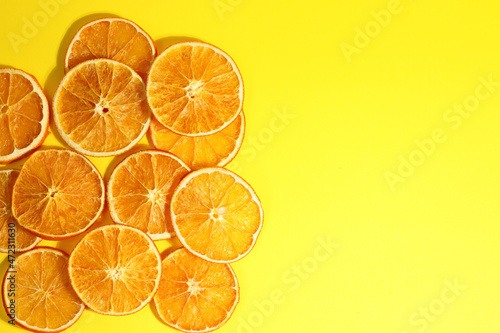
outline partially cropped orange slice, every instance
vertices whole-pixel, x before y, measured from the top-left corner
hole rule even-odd
[[[211,135],[194,137],[176,134],[164,126],[157,120],[153,117],[150,127],[151,140],[155,147],[162,150],[168,151],[177,156],[189,166],[193,170],[207,167],[224,166],[228,164],[236,155],[242,145],[245,129],[245,119],[242,111],[234,121],[222,130]]]
[[[18,220],[19,224],[40,237],[53,240],[64,239],[77,235],[89,228],[100,215],[103,209],[105,200],[105,190],[103,181],[99,172],[88,159],[81,155],[72,151],[51,149],[36,152],[28,158],[23,166],[13,188],[12,209],[14,217]]]
[[[110,156],[120,154],[130,149],[141,139],[148,129],[150,120],[150,111],[146,99],[144,81],[129,67],[113,60],[97,59],[81,63],[66,74],[56,92],[54,99],[54,120],[61,137],[73,148],[83,154],[94,156]]]
[[[13,187],[16,180],[19,174],[19,170],[1,170],[0,173],[0,252],[8,252],[12,253],[23,252],[29,250],[38,244],[41,240],[41,239],[19,225],[12,215],[11,207]]]
[[[152,38],[140,27],[132,21],[121,18],[103,18],[91,22],[83,26],[76,34],[70,44],[66,54],[65,63],[66,71],[85,61],[100,58],[105,58],[115,60],[123,63],[129,66],[145,79],[153,61],[156,55],[156,47]]]
[[[75,293],[70,283],[67,269],[68,261],[68,256],[60,250],[49,248],[36,248],[21,255],[15,260],[13,269],[8,269],[3,281],[2,292],[3,300],[8,314],[13,314],[16,325],[20,326],[35,332],[59,332],[68,328],[78,320],[84,311],[85,306]],[[9,320],[13,319],[9,315]]]
[[[20,70],[11,68],[0,68],[0,164],[6,164],[18,159],[40,146],[48,133],[49,117],[49,104],[39,83],[34,77]]]
[[[217,262],[232,262],[240,259],[249,253],[256,241],[262,226],[263,218],[263,212],[259,199],[248,183],[231,171],[221,168],[205,168],[188,174],[180,183],[173,195],[171,205],[171,213],[174,229],[181,243],[189,250],[196,255],[207,260]]]
[[[229,264],[225,264],[210,262],[195,256],[185,249],[181,248],[170,254],[162,263],[162,272],[160,286],[154,298],[155,305],[160,318],[169,326],[185,332],[206,332],[214,330],[225,324],[232,314],[239,300],[239,287],[235,273]]]
[[[78,295],[90,309],[102,314],[113,315],[126,315],[140,310],[151,300],[159,285],[161,270],[161,261],[159,253],[152,240],[144,233],[135,228],[119,225],[107,225],[88,233],[77,245],[70,256],[69,265],[69,273],[72,285]]]
[[[182,42],[169,47],[157,57],[152,66],[149,74],[147,87],[148,101],[156,118],[165,126],[172,131],[181,135],[196,136],[214,134],[227,126],[235,119],[242,109],[244,92],[242,79],[239,71],[235,63],[230,56],[215,46],[200,42]]]
[[[147,233],[154,240],[165,239],[175,236],[170,215],[170,201],[174,190],[182,178],[189,172],[189,168],[179,159],[171,154],[159,151],[147,150],[130,155],[113,170],[108,185],[108,201],[110,213],[115,222],[135,227]]]

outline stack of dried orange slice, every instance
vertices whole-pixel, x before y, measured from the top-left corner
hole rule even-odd
[[[240,72],[230,56],[215,46],[201,42],[180,42],[169,47],[158,56],[153,39],[135,23],[121,18],[104,18],[86,24],[78,31],[69,45],[65,60],[66,72],[53,98],[53,121],[63,141],[70,149],[44,149],[34,152],[48,134],[49,105],[41,87],[33,77],[17,69],[0,69],[0,163],[6,164],[32,153],[19,170],[0,170],[0,251],[9,253],[9,266],[2,287],[4,305],[11,320],[31,331],[59,332],[74,324],[86,307],[98,313],[117,316],[135,313],[152,301],[162,321],[173,328],[188,332],[205,332],[219,328],[229,320],[239,300],[239,284],[230,263],[245,257],[254,246],[262,227],[263,213],[260,201],[252,187],[238,175],[224,168],[236,155],[242,144],[245,131],[243,108],[244,87]],[[122,161],[116,165],[106,184],[97,168],[84,155],[95,157],[122,155]],[[56,249],[36,246],[41,240],[64,240],[78,235],[82,237],[69,256]],[[177,236],[183,247],[172,251],[162,262],[155,242]],[[143,137],[148,130],[153,149],[140,150],[125,156]],[[111,219],[116,223],[88,230],[102,217],[106,199]],[[15,258],[15,251],[25,253]]]

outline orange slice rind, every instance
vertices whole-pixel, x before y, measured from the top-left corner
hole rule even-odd
[[[247,182],[231,171],[221,168],[208,168],[195,171],[189,174],[180,182],[173,195],[171,203],[171,213],[174,229],[181,243],[194,254],[206,260],[223,263],[233,262],[246,256],[254,246],[261,229],[263,221],[263,211],[259,199],[254,191]]]
[[[183,135],[197,136],[214,134],[227,126],[235,119],[242,109],[244,93],[242,77],[234,61],[223,51],[213,45],[201,42],[182,42],[170,46],[155,59],[148,76],[147,91],[149,105],[158,121],[173,132]]]
[[[68,263],[68,255],[56,249],[41,247],[28,251],[17,257],[14,263],[14,274],[7,270],[3,281],[2,294],[5,307],[8,313],[14,313],[15,324],[35,332],[59,332],[65,330],[75,323],[83,313],[85,306],[77,296],[70,283],[67,269]]]
[[[162,263],[162,274],[159,288],[154,298],[154,303],[157,311],[163,322],[172,327],[185,332],[208,332],[219,328],[229,320],[239,300],[239,287],[235,273],[229,264],[225,264],[210,262],[195,256],[182,247],[170,254]]]
[[[34,77],[21,70],[10,68],[0,68],[0,164],[7,164],[26,155],[41,145],[48,133],[49,123],[49,104],[41,86]]]
[[[105,59],[88,60],[76,66],[65,75],[54,96],[54,121],[61,136],[70,147],[83,154],[100,157],[117,155],[125,152],[133,147],[144,135],[149,127],[150,117],[150,110],[146,100],[145,87],[141,77],[129,67],[116,61]]]
[[[27,159],[14,185],[12,201],[12,211],[19,224],[39,237],[55,240],[70,238],[87,230],[99,217],[104,207],[105,197],[104,182],[99,172],[87,158],[75,152],[59,149],[51,149],[36,152]]]
[[[66,71],[85,61],[94,59],[103,58],[114,60],[126,64],[139,74],[144,80],[156,55],[156,47],[152,38],[140,27],[132,21],[121,18],[103,18],[88,23],[81,28],[75,35],[68,48],[65,59],[65,67]]]
[[[171,153],[177,156],[189,166],[193,170],[209,167],[221,167],[227,165],[236,155],[241,147],[243,141],[245,130],[245,119],[242,111],[234,121],[226,127],[220,131],[211,135],[194,137],[190,136],[180,135],[168,129],[153,117],[150,126],[150,134],[153,145],[157,148]]]
[[[148,234],[153,240],[166,239],[175,235],[170,216],[170,201],[174,190],[181,180],[190,170],[180,159],[169,153],[152,150],[138,152],[129,156],[116,166],[111,175],[108,184],[108,202],[110,214],[115,222],[135,227]]]
[[[70,256],[69,265],[69,272],[71,283],[76,293],[89,308],[99,313],[109,315],[124,315],[136,312],[148,304],[154,295],[159,285],[161,272],[161,261],[159,253],[152,240],[144,233],[137,229],[121,225],[105,225],[87,234],[77,245]]]

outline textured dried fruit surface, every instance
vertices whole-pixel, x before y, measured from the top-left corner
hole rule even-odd
[[[168,325],[185,332],[207,332],[221,327],[231,316],[239,300],[239,288],[236,276],[230,265],[210,262],[195,256],[182,247],[168,256],[162,263],[162,273],[160,286],[154,300],[156,308],[161,319]]]
[[[171,154],[159,151],[148,150],[132,154],[119,164],[113,171],[108,184],[108,202],[111,215],[115,222],[128,225],[137,228],[146,233],[154,240],[169,238],[175,236],[170,215],[170,202],[174,190],[182,178],[189,172],[189,168],[180,160]]]
[[[75,293],[70,283],[67,269],[68,263],[68,256],[59,250],[48,248],[36,248],[19,256],[15,262],[15,280],[9,279],[12,275],[7,271],[3,284],[2,290],[4,305],[14,301],[15,307],[16,324],[33,331],[44,332],[58,332],[66,329],[75,323],[83,312],[85,306]]]
[[[120,154],[130,149],[141,139],[148,129],[150,120],[150,110],[146,100],[145,87],[141,77],[129,67],[113,60],[97,59],[81,63],[66,74],[56,92],[54,99],[54,120],[61,137],[74,149],[84,154],[94,156],[111,156]]]
[[[150,126],[151,138],[155,147],[162,150],[168,151],[177,156],[188,165],[191,169],[195,170],[208,167],[225,166],[235,157],[242,144],[245,130],[245,118],[244,120],[243,110],[233,122],[219,132],[209,135],[196,137],[181,135],[171,131],[160,123],[157,119],[153,117]]]
[[[107,225],[88,233],[76,246],[70,257],[69,272],[72,285],[78,295],[90,309],[103,314],[114,315],[123,315],[133,313],[141,309],[151,300],[159,285],[161,269],[161,260],[158,250],[150,238],[144,233],[134,228],[120,225]]]
[[[41,87],[36,79],[30,75],[20,70],[9,68],[0,68],[0,163],[5,164],[9,163],[17,159],[30,152],[41,145],[48,132],[49,116],[49,105],[47,100]]]
[[[162,124],[175,133],[191,136],[209,135],[219,131],[230,124],[242,110],[244,92],[242,79],[236,64],[226,53],[212,45],[200,42],[182,42],[169,47],[155,59],[149,74],[147,87],[148,101],[155,116]]]
[[[111,59],[125,64],[130,67],[145,79],[153,61],[156,55],[156,47],[151,37],[141,28],[136,24],[131,21],[120,18],[105,18],[90,22],[82,27],[77,33],[70,44],[67,51],[65,62],[66,71],[85,61],[94,59],[103,58]]]
[[[41,239],[19,225],[13,216],[11,207],[12,201],[12,194],[15,181],[19,174],[19,170],[1,170],[0,173],[0,252],[8,252],[10,246],[11,251],[15,247],[15,252],[24,252],[36,246],[41,240]]]
[[[12,202],[12,209],[14,217],[18,220],[19,224],[40,237],[48,239],[63,239],[71,237],[83,232],[93,224],[100,215],[103,209],[105,200],[105,190],[103,181],[99,172],[88,159],[81,155],[72,151],[51,149],[36,152],[27,159],[14,186]]]
[[[238,260],[247,255],[254,245],[261,230],[263,219],[263,212],[259,199],[248,183],[231,171],[221,168],[207,168],[198,170],[187,175],[181,182],[175,191],[172,199],[171,208],[172,221],[177,235],[182,244],[193,253],[207,260],[218,262],[230,262]]]

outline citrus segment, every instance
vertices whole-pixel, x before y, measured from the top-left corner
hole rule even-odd
[[[38,244],[41,240],[41,239],[19,225],[12,215],[12,210],[11,210],[13,186],[19,174],[19,170],[1,170],[0,173],[0,252],[8,252],[9,250],[15,250],[15,252],[23,252],[29,250]]]
[[[210,262],[195,256],[185,249],[181,248],[170,254],[162,263],[162,274],[159,288],[154,298],[154,302],[160,318],[168,325],[182,331],[189,332],[206,332],[214,330],[225,324],[232,314],[239,300],[239,288],[236,276],[230,265]]]
[[[15,323],[27,329],[36,332],[59,332],[65,330],[76,322],[84,311],[85,306],[77,296],[71,286],[67,270],[68,256],[61,251],[49,248],[36,248],[19,256],[15,261],[15,273],[6,272],[2,289],[4,305],[13,303],[15,307]]]
[[[188,250],[205,259],[216,262],[230,262],[238,260],[245,256],[253,248],[262,226],[263,212],[259,199],[249,184],[232,172],[222,168],[205,168],[188,174],[180,183],[173,194],[171,206],[171,213],[174,229],[180,241]]]
[[[177,156],[189,166],[193,170],[207,167],[224,166],[230,162],[235,156],[240,148],[243,140],[245,129],[245,124],[243,110],[233,122],[219,132],[210,135],[193,137],[178,134],[169,130],[153,117],[151,123],[150,128],[151,138],[154,146],[159,149],[168,151]]]
[[[125,64],[129,66],[145,79],[153,61],[156,55],[156,47],[153,40],[145,31],[132,21],[120,18],[103,18],[91,22],[83,26],[77,33],[71,42],[66,53],[65,63],[66,71],[85,61],[94,59],[103,58],[115,60]]]
[[[147,87],[148,101],[156,118],[165,126],[172,131],[179,134],[191,136],[209,135],[219,131],[230,124],[241,111],[243,102],[243,82],[236,64],[226,53],[212,45],[200,42],[182,42],[169,47],[155,59],[149,74]]]
[[[79,242],[70,256],[69,267],[69,273],[72,285],[77,294],[89,308],[99,313],[111,315],[123,315],[133,313],[141,309],[151,300],[159,285],[161,269],[161,261],[159,253],[151,239],[144,233],[134,228],[120,225],[107,225],[90,232]]]
[[[148,129],[150,120],[150,111],[146,101],[144,84],[139,76],[129,67],[118,62],[105,59],[98,59],[85,62],[77,66],[66,74],[56,92],[54,99],[54,120],[61,137],[74,149],[84,154],[94,156],[110,156],[120,154],[132,148],[142,137]]]
[[[49,104],[39,83],[34,77],[18,69],[6,68],[0,68],[0,163],[5,164],[9,163],[19,158],[37,148],[41,144],[48,133],[49,115]]]
[[[169,211],[171,198],[174,190],[182,178],[189,172],[189,168],[178,158],[166,152],[149,150],[139,152],[129,156],[114,169],[108,184],[108,202],[111,215],[115,222],[135,227],[148,234],[153,240],[166,239],[174,236],[174,232]]]
[[[84,231],[91,226],[100,215],[104,207],[105,195],[104,183],[98,170],[83,155],[67,150],[58,150],[52,149],[37,152],[30,156],[23,166],[13,189],[12,208],[14,217],[18,220],[19,224],[40,237],[54,240],[72,237]]]

